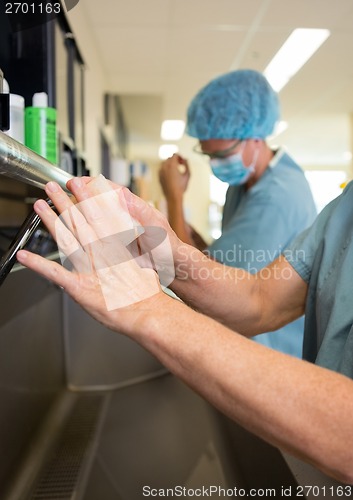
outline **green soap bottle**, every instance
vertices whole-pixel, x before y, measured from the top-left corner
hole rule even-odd
[[[56,120],[57,112],[55,108],[48,107],[48,96],[44,91],[33,95],[32,107],[27,107],[25,110],[25,145],[54,164],[57,164],[57,141]]]

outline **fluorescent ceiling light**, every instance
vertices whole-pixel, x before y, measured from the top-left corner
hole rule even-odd
[[[178,146],[174,144],[164,144],[166,145],[161,145],[159,148],[159,158],[163,160],[164,160],[172,156],[173,154],[178,152],[179,150]]]
[[[303,29],[299,28],[294,30],[286,41],[271,61],[265,70],[264,74],[275,91],[279,92],[298,71],[310,58],[318,49],[328,37],[331,33],[326,29]]]
[[[161,133],[161,138],[164,140],[180,140],[183,135],[185,127],[185,122],[182,120],[166,120],[162,122]]]

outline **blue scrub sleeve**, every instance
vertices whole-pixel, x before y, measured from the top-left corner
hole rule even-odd
[[[244,269],[251,273],[255,273],[277,258],[298,232],[296,228],[295,214],[288,213],[280,201],[269,197],[265,197],[261,199],[253,200],[245,205],[241,211],[228,223],[220,238],[213,243],[208,249],[209,253],[218,261],[230,266]]]
[[[302,279],[308,283],[310,279],[314,258],[319,247],[322,243],[324,239],[327,225],[331,215],[340,201],[341,197],[345,195],[345,192],[327,205],[320,213],[312,225],[301,233],[283,252],[285,258],[302,278]]]

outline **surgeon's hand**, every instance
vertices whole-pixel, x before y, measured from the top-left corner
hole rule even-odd
[[[190,169],[187,160],[175,153],[173,156],[162,162],[159,173],[159,177],[163,192],[167,200],[173,201],[176,200],[180,200],[187,188],[190,177]]]
[[[155,267],[163,286],[168,286],[171,281],[171,270],[170,255],[172,255],[174,266],[175,279],[170,286],[173,290],[173,285],[177,279],[184,281],[189,276],[188,263],[190,262],[191,268],[197,257],[195,254],[196,250],[192,247],[182,241],[173,230],[164,215],[158,210],[134,194],[126,188],[123,188],[109,180],[107,180],[112,189],[122,189],[129,213],[144,229],[143,234],[139,236],[138,240],[142,253],[145,254],[153,250]],[[166,238],[165,243],[161,245],[156,245],[156,236],[159,240],[159,232],[166,233]],[[81,178],[87,185],[92,182],[92,177],[83,177]],[[68,181],[69,189],[72,181]],[[202,259],[204,258],[201,254],[198,258]],[[204,242],[202,249],[207,245]]]
[[[165,296],[161,289],[156,269],[159,265],[158,258],[150,249],[145,251],[137,241],[144,230],[130,214],[125,197],[126,189],[113,189],[106,180],[99,179],[90,181],[77,178],[69,181],[68,186],[76,200],[75,204],[55,182],[48,183],[46,193],[52,200],[60,216],[59,218],[44,200],[38,200],[33,207],[57,242],[61,255],[63,266],[26,251],[19,251],[17,255],[18,261],[60,286],[92,316],[108,327],[127,334],[136,329],[136,323],[145,315],[159,307]],[[161,234],[158,232],[158,241],[153,243],[155,247],[161,244]],[[160,252],[164,256],[165,250],[160,247]],[[147,245],[148,237],[144,244]]]
[[[171,255],[174,267],[173,272],[177,272],[178,263],[180,258],[184,264],[187,253],[193,249],[186,249],[187,245],[181,241],[171,227],[166,218],[161,212],[134,194],[129,190],[118,185],[109,180],[105,180],[113,190],[122,190],[126,204],[126,208],[131,216],[144,230],[137,240],[142,254],[147,254],[153,251],[155,268],[158,274],[163,286],[168,286],[171,278]],[[83,182],[87,185],[92,186],[93,193],[97,193],[97,181],[92,185],[92,177],[82,177]],[[157,245],[158,241],[164,236],[165,234],[165,240],[163,240],[163,244]],[[67,186],[71,189],[71,181],[69,181]],[[141,264],[142,259],[138,260]]]

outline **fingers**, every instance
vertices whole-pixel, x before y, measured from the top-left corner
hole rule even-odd
[[[89,184],[93,183],[96,178],[86,177],[72,179],[67,182],[67,186],[75,196],[76,204],[74,205],[64,201],[64,196],[60,197],[55,193],[53,198],[50,183],[47,186],[47,194],[51,196],[56,206],[59,210],[63,219],[68,227],[75,235],[83,247],[87,249],[89,245],[106,236],[110,236],[110,232],[100,229],[104,227],[104,223],[108,216],[103,214],[95,198],[89,190]]]
[[[52,199],[66,225],[75,235],[83,247],[99,239],[105,239],[113,236],[126,245],[135,239],[143,230],[137,227],[135,222],[129,212],[123,189],[106,180],[102,175],[95,178],[74,178],[67,182],[67,186],[73,194],[77,203],[73,203],[59,186],[54,183],[49,183],[47,187],[47,193]]]
[[[143,230],[130,215],[123,189],[108,182],[102,175],[96,178],[74,178],[67,182],[67,186],[75,197],[76,205],[56,183],[48,183],[46,192],[60,213],[60,217],[68,228],[75,236],[78,241],[84,248],[98,240],[115,238],[126,246],[139,236]],[[49,224],[52,235],[55,237],[55,230],[59,231],[59,235],[67,237],[63,228],[59,225],[59,229],[54,227],[55,220],[48,218],[44,222]],[[67,247],[64,238],[63,249]]]
[[[67,217],[69,212],[67,211],[74,206],[73,202],[60,186],[55,182],[49,182],[45,188],[46,193],[53,202],[56,208],[60,214],[63,214],[62,217],[68,227],[71,228],[71,222],[69,217]]]
[[[186,166],[184,164],[180,164],[176,167],[178,168],[178,172],[182,175],[185,175],[187,171]]]
[[[46,192],[53,202],[60,215],[60,218],[71,232],[76,237],[83,247],[97,239],[97,237],[88,225],[79,208],[61,188],[56,182],[49,182],[46,186]],[[66,248],[70,238],[69,234],[57,220],[52,211],[43,213],[44,217],[48,214],[48,219],[42,221],[46,224],[49,224],[48,228],[62,251],[67,255],[70,255],[65,253],[71,249]],[[78,249],[75,247],[74,251]]]
[[[77,271],[86,272],[90,271],[90,266],[88,258],[79,242],[72,232],[60,218],[53,211],[44,200],[37,200],[34,205],[34,209],[48,229],[50,233],[58,245],[62,262],[64,263],[65,259],[68,258]],[[76,211],[75,207],[72,208]]]
[[[77,206],[82,213],[86,222],[92,229],[96,237],[97,242],[91,241],[89,247],[84,248],[89,253],[92,264],[96,270],[110,267],[132,259],[131,248],[127,249],[127,246],[136,239],[144,229],[137,227],[131,215],[124,195],[124,190],[120,187],[114,189],[113,185],[102,176],[87,182],[80,178],[71,180],[68,185],[78,201]],[[78,230],[79,240],[83,244],[83,237]],[[125,191],[126,195],[128,190]]]
[[[117,187],[100,176],[96,179],[84,178],[71,179],[67,184],[75,198],[76,204],[56,183],[48,183],[46,191],[60,214],[59,218],[44,200],[38,200],[35,204],[36,211],[58,244],[60,250],[74,265],[77,273],[72,274],[57,264],[27,252],[18,252],[18,261],[67,290],[73,296],[78,294],[80,283],[88,283],[91,278],[102,287],[103,295],[110,308],[122,307],[128,302],[142,300],[151,294],[157,293],[160,289],[157,277],[153,269],[163,275],[162,284],[168,285],[174,276],[170,277],[174,269],[171,246],[168,238],[169,226],[165,218],[156,210],[126,189]],[[137,242],[136,225],[133,218],[134,213],[142,225],[159,227],[149,227],[146,235],[143,240]],[[121,294],[116,292],[118,284]],[[125,298],[117,301],[117,296]]]
[[[143,232],[138,230],[144,225],[154,225],[157,216],[161,217],[162,226],[167,223],[159,213],[139,198],[135,196],[128,190],[120,187],[114,189],[114,185],[101,176],[95,179],[87,178],[76,178],[69,181],[67,185],[75,197],[78,203],[74,204],[62,189],[54,183],[47,184],[47,193],[52,199],[55,205],[61,214],[59,220],[45,202],[37,202],[36,210],[57,242],[62,253],[70,258],[76,269],[82,270],[80,259],[89,259],[94,269],[101,269],[121,262],[125,262],[137,256],[135,251],[133,257],[129,248],[125,248]],[[138,221],[138,227],[133,216],[135,214]],[[148,239],[156,239],[151,235]]]
[[[160,180],[167,180],[172,168],[174,172],[178,172],[181,175],[190,174],[188,162],[185,158],[178,154],[174,154],[174,155],[163,162],[159,171]]]
[[[190,177],[190,171],[189,164],[187,160],[184,160],[183,163],[182,163],[185,168],[185,173],[189,175]]]
[[[190,170],[188,162],[186,159],[179,155],[178,156],[178,160],[179,164],[178,165],[178,172],[184,176],[190,176]]]
[[[128,209],[132,216],[132,217],[136,218],[139,223],[143,226],[152,225],[156,223],[156,219],[160,213],[150,205],[140,198],[132,193],[128,191],[123,192],[127,205]]]
[[[40,217],[52,236],[66,255],[73,253],[78,250],[80,246],[70,230],[68,229],[44,200],[37,200],[34,205],[34,208],[36,212]]]
[[[70,293],[73,293],[76,283],[75,275],[65,269],[60,265],[36,254],[34,254],[24,250],[19,250],[16,255],[18,262],[32,270],[59,286],[65,289]]]
[[[130,214],[122,188],[114,189],[110,183],[102,176],[100,176],[87,184],[79,178],[69,181],[68,186],[72,191],[79,203],[78,208],[82,213],[87,222],[92,228],[99,239],[101,239],[113,236],[126,245],[132,241],[141,233],[136,226],[135,222]]]
[[[55,182],[50,182],[46,183],[45,190],[48,196],[53,202],[60,213],[70,208],[73,204],[69,197],[61,187]]]
[[[47,192],[52,194],[53,200],[58,207],[64,211],[59,218],[44,200],[38,200],[35,204],[35,209],[57,243],[61,254],[61,258],[63,265],[67,257],[74,266],[77,272],[88,274],[93,270],[103,269],[132,259],[131,253],[125,247],[121,240],[131,242],[136,238],[135,231],[129,230],[121,232],[119,227],[114,227],[109,223],[111,215],[111,207],[103,207],[97,202],[98,196],[94,196],[83,200],[76,205],[72,204],[65,193],[56,186],[52,190],[50,186]],[[83,191],[78,198],[84,198],[90,194]],[[116,196],[115,192],[110,190],[109,194]]]
[[[186,159],[180,155],[178,154],[173,155],[176,156],[178,160],[178,163],[183,165],[187,166],[188,163]]]

